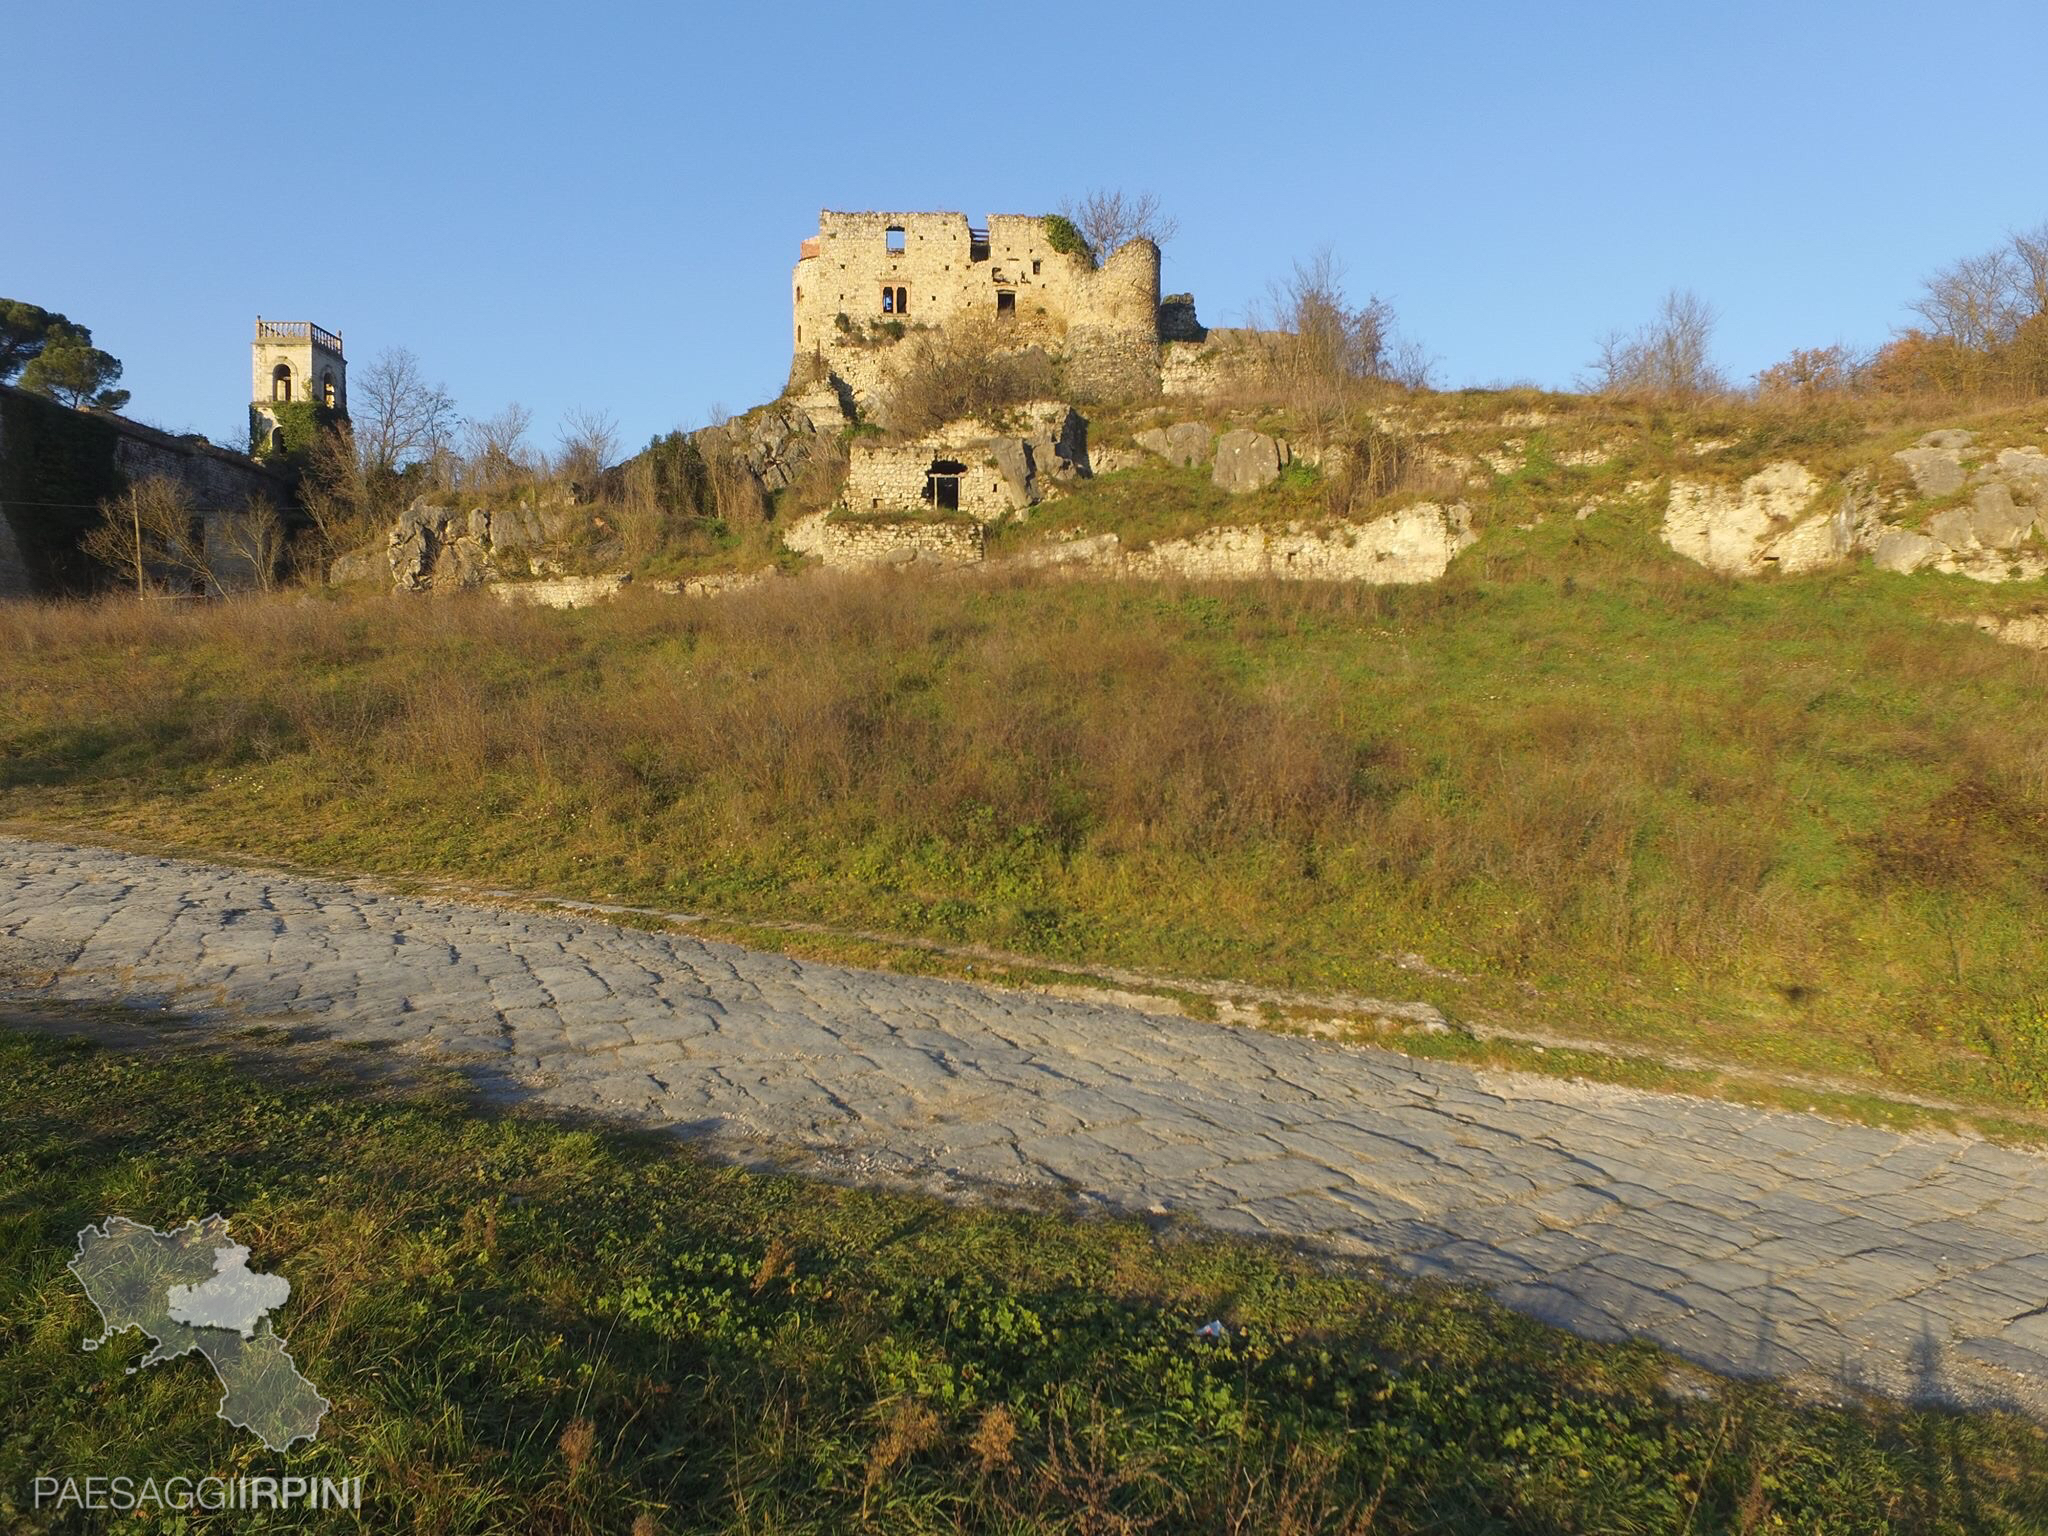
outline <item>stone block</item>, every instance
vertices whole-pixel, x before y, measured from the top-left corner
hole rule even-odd
[[[1922,447],[1898,452],[1892,456],[1906,468],[1919,495],[1925,497],[1947,496],[1961,490],[1965,482],[1965,475],[1957,449],[1942,447]]]
[[[1933,539],[1910,530],[1892,529],[1879,537],[1872,551],[1873,562],[1881,569],[1898,573],[1909,573],[1917,570],[1937,559],[1942,547]]]
[[[1233,494],[1253,492],[1272,484],[1278,479],[1284,461],[1278,442],[1268,434],[1238,428],[1225,434],[1217,441],[1212,479],[1215,485]]]

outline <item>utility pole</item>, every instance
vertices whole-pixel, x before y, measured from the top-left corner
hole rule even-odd
[[[131,488],[129,495],[134,540],[135,572],[138,601],[146,597],[141,530],[139,512],[139,498]]]

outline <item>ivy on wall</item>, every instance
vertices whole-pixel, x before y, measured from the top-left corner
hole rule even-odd
[[[276,419],[276,424],[282,435],[282,446],[275,443],[267,422],[256,408],[251,409],[251,456],[277,467],[303,468],[322,434],[336,426],[344,418],[338,410],[310,401],[295,400],[270,404],[265,407]]]
[[[1094,256],[1092,249],[1072,220],[1061,214],[1049,214],[1044,216],[1043,222],[1048,242],[1055,252],[1080,256],[1093,262]]]

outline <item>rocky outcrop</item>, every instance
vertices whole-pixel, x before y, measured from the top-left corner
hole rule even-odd
[[[775,401],[722,424],[704,428],[693,434],[691,439],[708,459],[724,455],[754,475],[768,492],[785,488],[797,479],[826,435],[837,432],[846,419],[837,396],[828,389]]]
[[[2015,502],[2011,489],[2000,481],[1978,486],[1969,505],[1947,509],[1927,519],[1926,534],[1954,551],[1967,553],[1978,550],[2010,550],[2019,547],[2032,533],[2035,519],[2032,508],[2021,509]]]
[[[2001,642],[2029,649],[2048,652],[2048,612],[2008,618],[1986,615],[1976,619],[1976,626]]]
[[[1852,526],[1843,514],[1806,516],[1822,488],[1820,482],[1802,466],[1787,460],[1769,465],[1737,486],[1677,479],[1671,483],[1662,535],[1673,550],[1713,570],[1748,576],[1769,569],[1792,572],[1814,569],[1845,557],[1853,546]]]
[[[1943,547],[1933,539],[1921,533],[1902,529],[1888,529],[1877,538],[1872,550],[1873,563],[1881,569],[1900,574],[1909,573],[1933,562],[1940,557]]]
[[[1238,429],[1224,433],[1216,442],[1212,481],[1218,487],[1233,494],[1242,494],[1259,490],[1275,482],[1289,459],[1286,445],[1272,436],[1247,429]]]
[[[505,509],[439,507],[419,498],[400,513],[382,539],[338,557],[329,565],[328,580],[335,585],[387,580],[395,590],[409,592],[473,590],[504,574],[508,555],[524,566],[529,551],[569,539],[590,525],[592,513],[564,501],[537,505],[524,501]]]
[[[1368,521],[1317,526],[1295,523],[1280,527],[1243,526],[1213,528],[1187,538],[1164,541],[1126,556],[1125,573],[1138,577],[1229,580],[1268,579],[1349,582],[1383,585],[1426,583],[1440,579],[1456,555],[1476,541],[1465,506],[1422,503]]]
[[[1894,454],[1894,459],[1905,467],[1918,494],[1923,497],[1939,497],[1953,494],[1963,489],[1967,476],[1961,461],[1961,450],[1969,446],[1974,434],[1959,429],[1927,433],[1914,448]]]
[[[2048,557],[2037,541],[2048,540],[2048,456],[2033,448],[2007,448],[1989,462],[1973,465],[1963,457],[1975,436],[1959,428],[1925,434],[1914,448],[1893,455],[1911,477],[1914,494],[1874,492],[1867,472],[1857,471],[1840,484],[1840,501],[1831,512],[1820,509],[1822,484],[1804,467],[1786,460],[1770,465],[1737,487],[1677,478],[1671,483],[1662,533],[1668,546],[1710,568],[1737,575],[1815,570],[1865,552],[1880,569],[1900,573],[1929,569],[1992,582],[2048,576]],[[1894,519],[1913,510],[1915,497],[1956,496],[1967,489],[1970,500],[1935,511],[1916,529]]]
[[[1212,435],[1206,424],[1194,421],[1184,421],[1165,427],[1154,428],[1138,434],[1135,439],[1138,446],[1162,458],[1176,467],[1191,468],[1206,462],[1210,454]]]

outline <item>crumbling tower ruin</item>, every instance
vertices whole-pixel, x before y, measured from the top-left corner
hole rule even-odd
[[[894,347],[919,329],[944,331],[972,318],[994,323],[1004,346],[1040,346],[1062,359],[1068,394],[1078,400],[1139,397],[1158,393],[1160,362],[1160,254],[1152,240],[1136,238],[1109,255],[1099,268],[1082,252],[1055,249],[1053,229],[1042,215],[996,215],[976,229],[963,213],[833,212],[821,211],[817,235],[804,240],[792,278],[793,380],[822,370],[845,395],[862,404],[876,396],[894,363]]]

